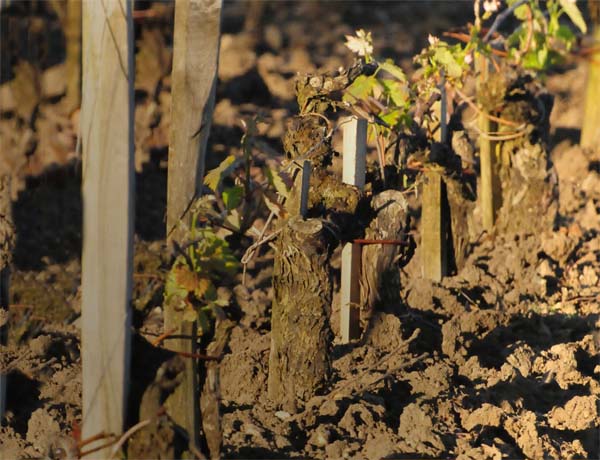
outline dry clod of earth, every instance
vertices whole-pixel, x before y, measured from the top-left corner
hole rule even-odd
[[[556,429],[564,430],[581,431],[591,428],[598,427],[599,423],[598,410],[598,400],[597,396],[577,396],[565,403],[564,407],[554,407],[547,416],[549,426]]]

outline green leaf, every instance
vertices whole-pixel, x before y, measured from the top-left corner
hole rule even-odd
[[[529,6],[528,7],[527,3],[516,8],[513,13],[516,18],[523,21],[527,19],[528,18],[528,14]]]
[[[439,46],[435,51],[433,58],[446,69],[447,75],[449,77],[456,78],[460,78],[462,74],[462,67],[458,63],[448,48],[444,46]]]
[[[380,115],[380,118],[388,124],[388,125],[393,127],[396,126],[401,119],[401,115],[402,115],[400,110],[394,110],[384,115]]]
[[[537,53],[537,57],[540,68],[545,68],[546,64],[547,64],[548,52],[548,48],[544,46],[544,47],[540,48]]]
[[[204,179],[204,184],[208,186],[212,190],[216,192],[222,180],[238,163],[238,159],[233,155],[229,155],[228,157],[224,159],[218,167],[212,170],[207,173]]]
[[[532,51],[525,54],[522,59],[522,63],[523,67],[527,69],[540,70],[542,69],[538,58],[539,56],[537,52],[533,51]]]
[[[227,210],[231,210],[237,208],[240,203],[244,193],[244,188],[241,186],[236,186],[225,189],[222,193],[222,198]]]
[[[385,90],[385,94],[389,97],[396,106],[403,106],[408,99],[409,95],[408,89],[405,83],[394,80],[382,79],[381,82]]]
[[[373,76],[369,76],[361,75],[354,80],[354,81],[346,90],[346,94],[343,96],[349,95],[355,99],[366,99],[372,93],[374,86],[378,83],[376,78]]]
[[[566,26],[562,25],[558,27],[555,36],[566,44],[567,49],[570,49],[575,41],[576,37],[572,30]]]
[[[583,34],[587,33],[587,27],[582,15],[579,9],[574,1],[566,0],[559,0],[560,5],[571,20],[581,31]]]
[[[401,81],[406,81],[406,76],[401,68],[394,64],[392,60],[388,59],[383,63],[379,65],[380,69],[388,73],[397,79]]]

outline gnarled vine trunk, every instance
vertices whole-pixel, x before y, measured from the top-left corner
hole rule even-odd
[[[329,260],[331,247],[331,235],[320,219],[293,219],[284,226],[278,241],[273,278],[274,296],[272,315],[271,349],[269,362],[268,393],[270,399],[278,406],[292,412],[296,411],[302,403],[315,394],[329,380],[331,367],[330,354],[333,337],[329,321],[332,296],[332,286],[329,274]]]

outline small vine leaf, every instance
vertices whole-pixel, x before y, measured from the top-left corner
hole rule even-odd
[[[434,55],[434,59],[442,65],[446,70],[449,77],[455,78],[459,78],[462,74],[462,69],[448,48],[444,46],[437,47]]]
[[[228,210],[232,210],[238,207],[241,202],[244,192],[244,188],[241,186],[235,186],[226,189],[222,192],[222,196],[223,202]]]
[[[225,224],[226,222],[227,226],[236,231],[240,231],[241,227],[241,217],[239,213],[236,209],[232,209],[230,213],[225,219]]]
[[[167,278],[165,286],[165,300],[168,302],[172,302],[174,298],[184,299],[187,296],[188,292],[185,288],[183,288],[177,283],[174,271],[172,269]]]
[[[278,172],[273,170],[269,168],[265,168],[265,173],[270,184],[274,187],[278,194],[285,198],[287,198],[289,194],[290,189],[284,181],[282,177]]]
[[[222,180],[238,163],[238,159],[233,155],[230,155],[222,161],[218,167],[212,170],[207,173],[204,179],[204,184],[208,186],[212,190],[216,192]]]
[[[378,83],[377,79],[373,76],[359,75],[354,81],[346,90],[346,94],[344,96],[344,101],[349,99],[345,96],[350,96],[349,102],[353,102],[353,100],[359,99],[365,99],[372,93],[374,88]]]
[[[185,265],[180,265],[173,268],[172,272],[175,282],[177,286],[189,293],[194,291],[198,282],[198,278],[196,274]]]
[[[575,1],[569,0],[559,0],[560,5],[571,20],[581,31],[583,34],[587,33],[587,27],[584,19]]]
[[[345,35],[346,41],[345,46],[353,52],[361,56],[370,56],[373,52],[373,47],[372,43],[371,32],[366,32],[362,29],[356,31],[356,36]]]
[[[404,105],[407,101],[409,97],[409,90],[406,84],[393,80],[383,79],[381,82],[385,89],[386,94],[392,101],[396,106],[400,106]]]
[[[388,73],[397,79],[401,81],[406,81],[406,76],[403,70],[398,66],[394,64],[392,60],[386,60],[385,62],[379,65],[380,69]]]
[[[207,292],[211,287],[212,286],[212,282],[207,278],[203,277],[199,277],[198,279],[197,277],[197,283],[195,288],[193,291],[195,295],[198,299],[201,299]]]

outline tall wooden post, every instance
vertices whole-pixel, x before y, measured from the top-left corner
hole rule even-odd
[[[133,233],[134,148],[133,141],[133,84],[134,80],[132,2],[124,0],[83,1],[83,104],[81,122],[83,157],[82,187],[84,208],[83,225],[82,292],[83,438],[89,437],[102,432],[121,433],[124,427],[129,373],[130,346],[130,301],[132,277]],[[96,457],[107,456],[109,450],[95,453]]]
[[[82,4],[82,0],[68,0],[66,8],[66,17],[64,23],[64,31],[66,42],[66,74],[67,78],[66,93],[66,107],[68,111],[73,111],[80,107],[81,101],[81,62]]]
[[[586,93],[584,118],[581,133],[581,146],[588,148],[597,148],[600,143],[600,106],[598,102],[600,99],[600,52],[596,51],[591,56],[589,60]],[[593,25],[594,48],[600,43],[600,17],[596,18],[597,23]],[[600,16],[600,6],[596,3],[590,1],[590,10],[595,7],[596,15]]]
[[[173,53],[171,126],[168,169],[167,225],[168,239],[179,240],[186,235],[186,224],[190,221],[189,207],[194,198],[198,196],[202,189],[202,179],[204,174],[206,146],[210,129],[216,88],[222,0],[176,0],[174,28],[174,49]]]
[[[175,6],[173,68],[172,73],[172,112],[168,167],[167,238],[169,242],[185,240],[191,221],[190,207],[194,199],[201,194],[204,171],[206,148],[214,105],[219,47],[222,0],[176,0]],[[192,444],[199,446],[200,421],[197,361],[188,358],[183,381],[167,401],[167,407],[174,420],[187,431]],[[165,305],[165,332],[174,330],[184,338],[169,342],[170,349],[192,353],[196,352],[196,324],[183,321],[181,312],[173,305]]]
[[[347,343],[360,337],[360,285],[361,249],[359,244],[346,243],[342,250],[341,285],[341,319],[340,323],[342,343]],[[358,119],[353,117],[343,125],[343,182],[357,187],[362,190],[365,184],[365,168],[367,121],[363,119]]]

